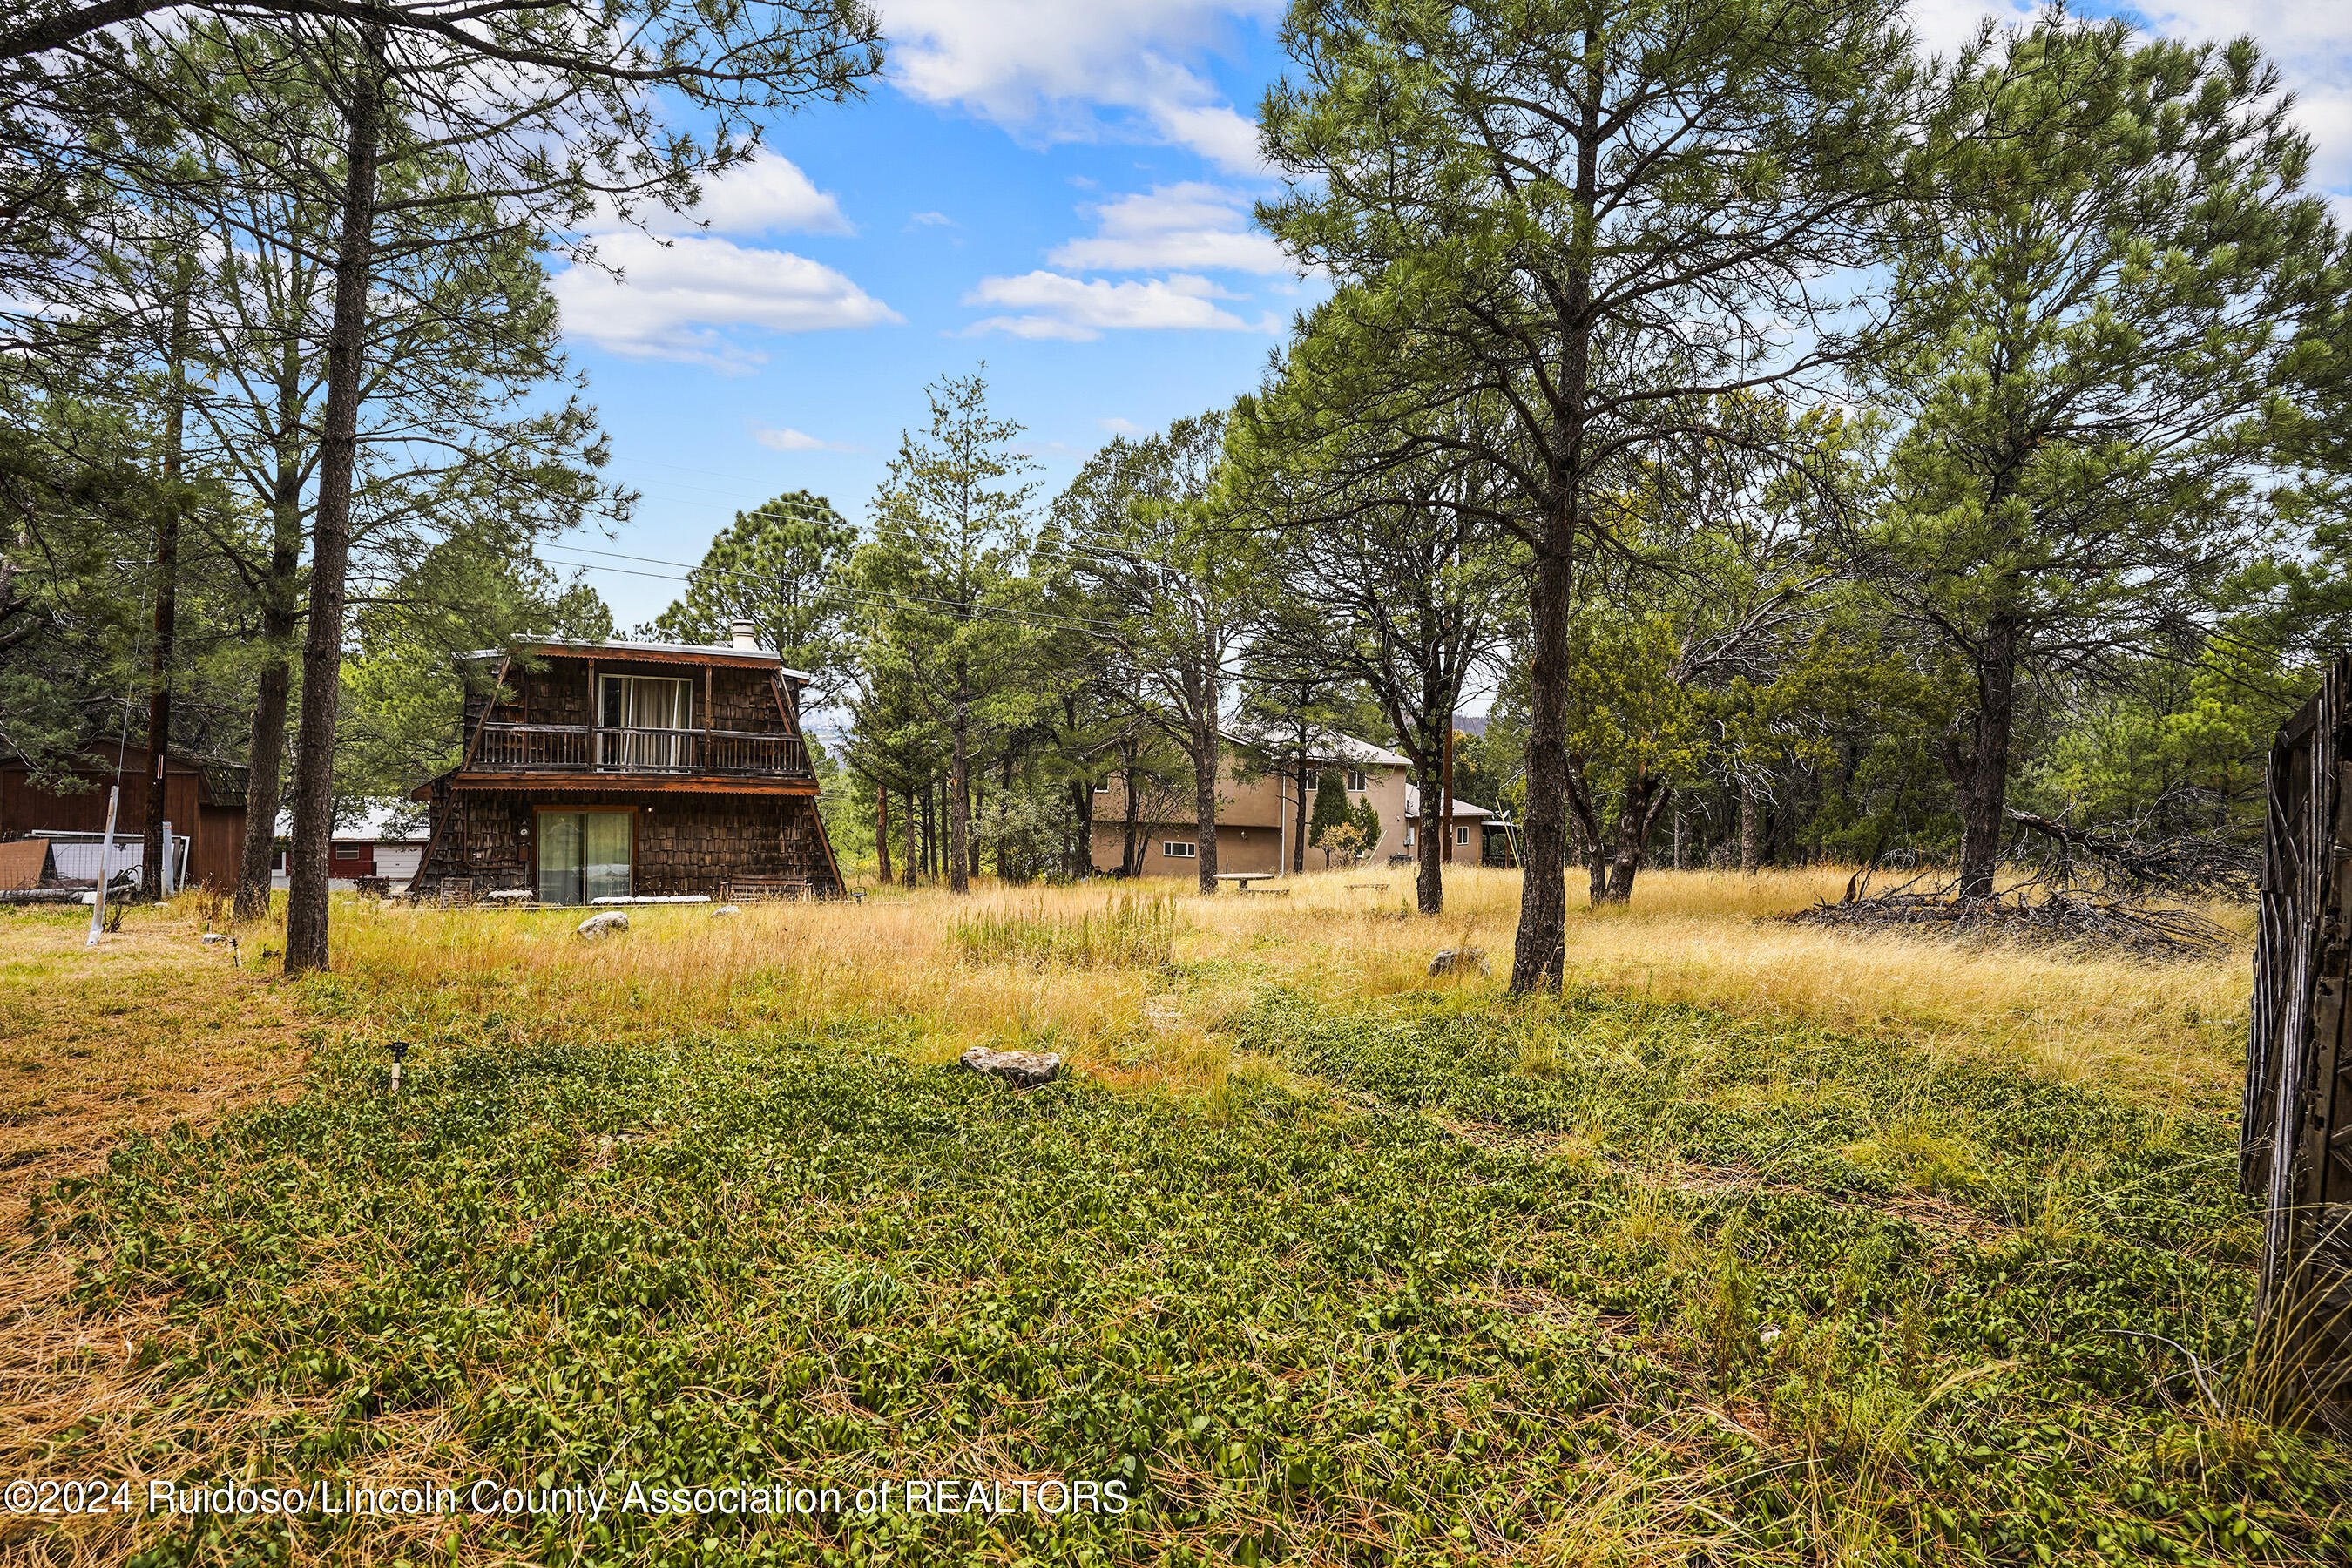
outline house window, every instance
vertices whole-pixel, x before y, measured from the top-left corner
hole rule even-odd
[[[359,846],[348,844],[339,844],[334,846],[334,858],[341,860],[357,860],[360,857]]]
[[[633,814],[625,808],[617,810],[564,811],[541,810],[536,814],[537,896],[541,903],[579,905],[602,897],[627,897],[632,891]]]
[[[1408,824],[1405,829],[1402,843],[1405,849],[1410,850],[1415,846],[1415,828]]]
[[[1368,790],[1368,781],[1365,772],[1360,769],[1352,769],[1348,772],[1346,787],[1349,792],[1362,793]]]
[[[1197,858],[1199,851],[1197,843],[1185,841],[1162,841],[1161,851],[1164,857],[1181,858]]]
[[[692,681],[684,679],[606,676],[601,681],[600,721],[604,733],[598,737],[598,765],[606,767],[674,769],[691,766]]]
[[[1457,846],[1467,846],[1470,842],[1470,837],[1471,829],[1466,826],[1457,826],[1454,830],[1454,841]]]
[[[1108,795],[1110,791],[1110,783],[1107,780],[1092,786],[1094,795]]]

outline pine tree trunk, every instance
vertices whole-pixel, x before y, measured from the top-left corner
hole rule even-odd
[[[968,756],[970,713],[966,684],[960,669],[958,691],[950,727],[951,763],[949,794],[949,883],[951,892],[960,895],[969,894],[971,879]]]
[[[910,890],[917,887],[919,868],[919,819],[914,791],[911,785],[905,795],[901,873],[904,886]]]
[[[2014,685],[2021,639],[2020,627],[2012,617],[1999,615],[1991,620],[1978,668],[1979,705],[1968,752],[1947,751],[1961,805],[1963,826],[1959,893],[1967,899],[1984,899],[1993,895],[2000,841],[2005,822],[2005,800],[2014,710]]]
[[[272,534],[270,553],[257,595],[260,604],[265,662],[261,669],[248,749],[248,790],[235,916],[242,923],[264,919],[268,913],[278,814],[282,798],[286,721],[291,689],[291,638],[301,618],[296,600],[303,540],[303,345],[298,334],[289,331],[281,343],[274,480],[270,507]]]
[[[1564,969],[1566,915],[1565,870],[1569,848],[1567,825],[1568,756],[1566,751],[1570,617],[1572,573],[1569,552],[1573,520],[1556,519],[1547,545],[1538,555],[1529,593],[1531,703],[1522,900],[1509,989],[1514,994],[1559,986]]]
[[[1295,833],[1293,837],[1291,871],[1295,874],[1303,872],[1305,852],[1309,825],[1309,803],[1308,796],[1313,773],[1306,754],[1302,749],[1297,777],[1298,787]]]
[[[890,826],[887,786],[877,785],[877,882],[886,886],[894,879],[888,838]]]
[[[1013,882],[1015,867],[1008,858],[1010,851],[1010,836],[1000,831],[996,849],[1000,879],[1009,885]],[[1009,747],[1000,763],[999,797],[1000,826],[1003,820],[1003,800],[1010,798],[1014,754]]]
[[[921,869],[923,876],[936,879],[940,872],[939,840],[940,782],[934,777],[925,780],[922,805],[922,841]]]
[[[268,916],[276,847],[276,823],[280,803],[286,722],[290,693],[291,668],[282,651],[274,653],[261,668],[249,742],[246,820],[235,906],[236,920],[249,922]],[[281,650],[291,626],[269,632],[274,616],[264,613],[265,637]]]
[[[1581,762],[1571,758],[1566,778],[1566,812],[1577,858],[1588,875],[1588,903],[1597,905],[1607,901],[1607,856],[1600,813],[1586,784]]]
[[[1742,779],[1738,792],[1738,806],[1740,831],[1741,867],[1743,874],[1755,877],[1760,869],[1760,848],[1758,807],[1752,784]]]
[[[171,716],[170,689],[175,642],[178,538],[181,517],[180,482],[183,475],[190,283],[184,264],[183,280],[174,300],[169,351],[170,365],[163,470],[171,492],[158,521],[150,683],[151,702],[147,742],[148,789],[142,835],[142,893],[154,900],[163,891],[165,796]],[[193,831],[194,823],[179,825]]]
[[[312,563],[303,658],[303,695],[297,739],[285,969],[289,974],[325,969],[330,962],[330,869],[333,771],[359,412],[364,374],[380,130],[382,28],[370,25],[348,114],[345,182],[333,274],[333,306],[328,339],[328,372],[320,451],[318,502],[313,520]]]
[[[1416,908],[1423,916],[1435,916],[1442,913],[1444,899],[1444,829],[1441,825],[1433,832],[1433,815],[1430,806],[1443,788],[1441,765],[1423,749],[1416,781],[1419,796],[1416,889]]]
[[[1192,758],[1195,782],[1199,891],[1204,895],[1213,895],[1216,888],[1217,860],[1217,774],[1221,752],[1213,721],[1207,735],[1202,736],[1198,723],[1193,727]]]
[[[1673,791],[1653,777],[1645,777],[1628,788],[1620,807],[1616,849],[1608,872],[1607,900],[1614,903],[1628,903],[1638,872],[1644,861],[1648,838],[1673,797]]]
[[[1123,841],[1121,872],[1126,878],[1133,878],[1140,874],[1141,856],[1139,838],[1139,800],[1135,748],[1131,740],[1123,745],[1124,762],[1125,800],[1123,809]]]
[[[1440,817],[1442,835],[1442,860],[1450,865],[1454,860],[1454,716],[1449,710],[1446,721],[1447,728],[1444,742],[1444,803]],[[1432,909],[1423,912],[1437,912]]]

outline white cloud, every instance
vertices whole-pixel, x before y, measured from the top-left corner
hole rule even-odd
[[[1115,436],[1138,437],[1147,434],[1145,427],[1121,416],[1108,416],[1099,420],[1101,426]]]
[[[933,104],[954,104],[1003,127],[1045,140],[1092,140],[1114,129],[1190,148],[1221,167],[1244,174],[1260,171],[1255,123],[1232,105],[1194,63],[1230,36],[1235,20],[1265,20],[1280,14],[1279,0],[880,0],[885,34],[891,39],[890,77],[908,95]]]
[[[569,332],[630,357],[673,359],[736,370],[764,361],[764,354],[736,341],[723,329],[747,327],[790,332],[860,328],[901,321],[903,318],[835,270],[788,252],[741,247],[718,237],[685,237],[666,242],[632,232],[597,237],[597,251],[605,264],[622,268],[625,280],[616,284],[596,268],[575,266],[557,275],[551,286]]]
[[[1096,206],[1097,234],[1064,243],[1047,257],[1054,265],[1074,269],[1126,271],[1170,268],[1239,270],[1263,274],[1296,273],[1297,268],[1269,236],[1247,230],[1246,197],[1239,192],[1202,182],[1157,186],[1148,194],[1131,194]]]
[[[846,236],[855,232],[832,194],[819,190],[800,168],[772,150],[762,149],[745,163],[702,182],[702,199],[696,206],[677,214],[656,206],[640,210],[637,217],[649,231],[667,235],[711,234],[744,237],[787,231]]]
[[[1107,330],[1149,330],[1279,331],[1279,320],[1270,315],[1252,323],[1220,308],[1214,300],[1232,298],[1202,277],[1180,274],[1163,279],[1121,282],[1084,280],[1038,269],[1020,277],[985,279],[964,299],[967,305],[991,305],[1024,313],[989,317],[966,329],[969,336],[999,330],[1023,338],[1091,341]]]
[[[920,226],[961,226],[945,214],[934,211],[924,211],[909,214],[909,225]]]
[[[788,427],[770,427],[755,424],[751,426],[752,437],[761,446],[774,450],[787,452],[827,451],[850,452],[866,450],[853,444],[830,441]]]

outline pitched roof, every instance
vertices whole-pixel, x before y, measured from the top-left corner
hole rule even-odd
[[[1454,815],[1457,820],[1483,819],[1496,816],[1496,813],[1469,802],[1457,795],[1454,801]],[[1417,819],[1420,816],[1420,791],[1417,785],[1407,783],[1404,816]]]
[[[1402,754],[1335,731],[1319,731],[1309,736],[1311,761],[1322,763],[1345,763],[1360,766],[1410,767],[1410,760]],[[1232,742],[1264,751],[1288,751],[1290,739],[1252,727],[1234,724],[1225,727],[1223,733]]]

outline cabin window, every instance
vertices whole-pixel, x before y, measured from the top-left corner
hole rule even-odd
[[[341,860],[357,860],[360,857],[359,846],[350,844],[339,844],[334,846],[334,858]]]
[[[1092,785],[1093,793],[1098,795],[1106,795],[1109,793],[1111,787],[1110,783],[1107,780]]]
[[[1161,850],[1164,857],[1182,858],[1197,858],[1199,851],[1197,843],[1185,841],[1162,841]]]
[[[602,897],[627,897],[632,891],[632,813],[625,809],[584,811],[542,810],[537,813],[537,897],[542,904],[580,905]]]
[[[599,736],[599,766],[676,770],[692,765],[688,738],[693,710],[692,681],[684,679],[608,676],[602,678],[600,721],[604,733]]]
[[[1348,773],[1346,788],[1350,792],[1362,793],[1368,790],[1368,781],[1365,772],[1360,769],[1350,769]]]
[[[1457,826],[1454,830],[1454,841],[1457,846],[1467,846],[1470,842],[1470,828],[1465,826]]]

